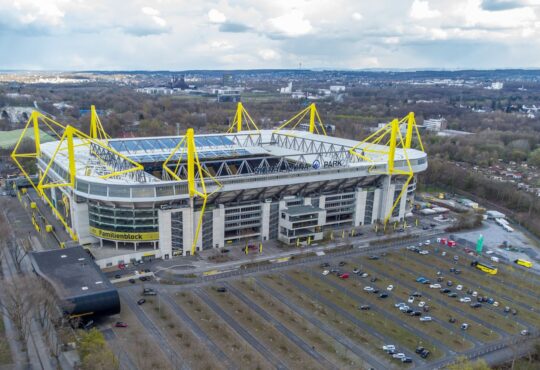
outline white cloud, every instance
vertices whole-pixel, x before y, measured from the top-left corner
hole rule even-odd
[[[310,33],[313,29],[310,21],[304,18],[304,13],[298,10],[294,10],[287,13],[269,20],[269,23],[274,30],[279,34],[290,37],[295,37],[305,35]]]
[[[280,55],[275,50],[269,49],[263,49],[258,51],[258,54],[261,58],[262,59],[266,61],[271,61],[280,59]]]
[[[363,19],[363,18],[362,14],[358,12],[354,12],[352,15],[352,18],[357,21],[359,21]]]
[[[226,16],[221,12],[219,10],[212,8],[208,13],[208,18],[211,23],[217,23],[215,24],[223,23],[227,20]]]
[[[414,0],[410,10],[410,14],[411,18],[416,19],[427,19],[439,17],[441,15],[440,11],[430,9],[429,2],[426,0]]]
[[[161,13],[159,11],[151,7],[143,7],[141,10],[144,14],[152,16],[157,16]]]
[[[233,46],[230,42],[221,40],[215,40],[217,41],[213,41],[209,44],[212,49],[225,50],[229,50],[233,48]]]
[[[62,5],[68,1],[66,0],[15,0],[11,3],[15,11],[17,20],[23,24],[42,23],[54,26],[58,26],[62,23],[65,13],[62,9]]]

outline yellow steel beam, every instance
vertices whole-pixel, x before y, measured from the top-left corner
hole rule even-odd
[[[309,131],[310,133],[314,133],[315,129],[315,111],[316,113],[315,103],[312,103],[310,106],[310,116],[309,127]]]
[[[40,154],[40,136],[38,120],[38,113],[37,111],[33,111],[31,115],[33,123],[34,134],[34,138],[36,151],[36,155],[39,156]]]
[[[414,113],[410,111],[407,117],[407,127],[405,143],[405,148],[408,149],[411,147],[412,138],[413,130],[413,126],[415,126],[415,120]]]
[[[67,126],[66,129],[66,136],[68,152],[69,169],[70,181],[70,185],[74,187],[75,181],[76,169],[76,165],[74,152],[73,141],[73,130],[74,130],[72,126]]]
[[[238,102],[236,115],[237,121],[237,132],[241,132],[242,130],[242,120],[243,106],[241,102]]]
[[[186,133],[187,151],[187,177],[189,193],[190,197],[194,197],[196,192],[195,177],[195,151],[194,132],[192,128],[189,128]]]
[[[399,126],[398,121],[399,120],[395,119],[391,122],[391,130],[390,143],[388,157],[388,171],[391,175],[394,171],[394,165],[395,155],[396,145],[397,133],[399,130]]]
[[[98,137],[97,124],[97,116],[96,112],[95,105],[91,105],[91,110],[90,108],[91,113],[90,120],[90,137],[94,139],[97,139]]]

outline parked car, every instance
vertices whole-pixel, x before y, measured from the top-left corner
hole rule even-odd
[[[469,328],[469,324],[467,323],[462,323],[461,328],[463,330],[467,330]]]
[[[397,308],[401,308],[399,307],[405,306],[405,303],[401,302],[398,302],[400,303],[396,303],[394,306]]]
[[[357,274],[361,271],[357,268],[354,268],[353,271],[353,273]]]
[[[369,280],[372,282],[376,282],[378,280],[377,277],[373,277]]]
[[[362,273],[360,276],[363,278],[366,278],[370,275],[367,273]]]
[[[440,292],[442,294],[446,294],[451,292],[451,290],[447,288],[443,288],[445,289],[441,289]]]
[[[340,265],[341,267],[346,265],[346,262],[344,261],[340,261],[339,263],[339,267]]]
[[[149,290],[151,291],[143,291],[143,295],[146,296],[156,296],[157,294],[158,293],[153,290]]]
[[[382,349],[386,351],[389,350],[395,350],[395,345],[389,344],[388,345],[384,345],[383,344]]]
[[[453,286],[453,282],[449,280],[449,282],[448,280],[446,284],[448,287]]]
[[[129,279],[128,281],[130,282],[128,283],[135,284],[136,280],[135,282],[135,279]]]
[[[327,275],[331,272],[329,270],[325,270],[321,273],[326,276]]]
[[[362,305],[358,308],[361,310],[370,310],[371,306],[370,308],[370,305]]]
[[[384,299],[388,297],[388,294],[387,293],[383,293],[379,295],[379,299],[380,298]]]
[[[421,255],[425,255],[429,254],[429,251],[427,250],[422,250],[418,253]]]
[[[120,274],[116,274],[114,277],[116,278],[114,279],[120,279],[121,277],[121,275]]]
[[[414,301],[414,297],[410,296],[408,299],[408,303],[413,303]]]
[[[380,258],[378,256],[374,255],[373,255],[368,258],[371,260],[377,260]]]
[[[439,284],[430,284],[430,285],[429,287],[433,289],[437,289],[441,288],[441,285]]]
[[[379,289],[375,288],[372,290],[372,293],[376,294],[379,293]]]
[[[392,291],[394,288],[394,286],[392,285],[388,285],[386,289],[389,291]]]
[[[371,292],[375,289],[374,288],[370,286],[367,286],[362,289],[367,292]]]
[[[413,292],[413,293],[409,295],[417,298],[419,297],[422,297],[422,294],[419,292],[415,292],[417,291]]]
[[[456,321],[456,319],[452,317],[450,317],[448,321],[451,323],[455,323]]]
[[[395,353],[397,354],[393,354],[392,357],[397,359],[401,359],[406,357],[407,356],[403,353]]]
[[[410,316],[421,316],[422,314],[422,312],[418,311],[414,311],[410,313]]]
[[[469,297],[462,297],[461,299],[460,297],[460,302],[464,303],[468,303],[471,302],[471,298]]]
[[[446,256],[447,252],[445,251],[444,250],[441,254],[443,257]]]
[[[349,278],[349,274],[348,273],[344,273],[338,276],[340,277],[338,278],[343,279],[347,279]]]
[[[218,287],[216,290],[217,292],[222,293],[227,292],[227,288],[225,287]]]
[[[432,318],[429,316],[423,316],[425,317],[421,317],[419,320],[423,322],[427,322],[432,321]]]
[[[506,306],[504,309],[505,314],[506,313],[509,313],[510,311],[510,307]]]
[[[144,299],[139,299],[137,302],[138,305],[141,305],[145,303],[147,301]]]
[[[412,359],[409,357],[405,357],[401,359],[402,363],[412,363]]]
[[[425,348],[421,346],[420,346],[415,349],[415,353],[419,354],[425,350]]]
[[[125,328],[128,327],[128,324],[124,322],[119,321],[115,323],[115,327],[121,328]]]
[[[321,263],[320,267],[323,268],[329,267],[330,265],[330,263],[326,262],[322,262],[324,263]]]
[[[430,351],[428,350],[424,350],[421,354],[420,352],[420,356],[425,359],[430,355]]]
[[[527,330],[523,330],[519,333],[523,336],[527,336],[530,335],[530,332]]]
[[[452,298],[456,298],[457,297],[457,293],[453,292],[449,293],[448,292],[448,297]]]
[[[429,312],[430,308],[428,305],[426,305],[423,307],[423,311],[425,312]]]
[[[461,285],[457,285],[456,288],[456,290],[461,291],[463,288],[463,286]]]
[[[454,272],[454,274],[458,275],[461,274],[462,271],[460,269],[456,269]]]
[[[423,307],[424,307],[426,303],[424,302],[426,301],[421,301],[420,303],[419,301],[418,307],[422,308]]]
[[[399,308],[400,311],[405,312],[410,309],[409,306],[405,305],[400,307]]]
[[[474,297],[477,297],[478,296],[478,292],[477,291],[473,291],[471,295]]]
[[[483,305],[481,303],[475,302],[473,303],[472,304],[471,302],[470,307],[475,308],[479,308]]]

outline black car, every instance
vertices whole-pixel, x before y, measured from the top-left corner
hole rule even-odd
[[[461,274],[461,270],[457,269],[453,272],[457,275]]]
[[[450,286],[448,287],[453,286],[453,282],[451,281],[447,281],[447,286]]]
[[[430,355],[430,351],[429,350],[425,350],[421,352],[420,355],[421,357],[425,359],[426,358]]]
[[[425,312],[429,312],[430,308],[430,307],[426,305],[423,307],[423,311]]]
[[[438,277],[437,278],[437,282],[441,282],[445,279],[444,278],[440,276]]]
[[[455,272],[456,269],[452,267],[452,268],[449,269],[450,272]]]
[[[114,277],[116,278],[114,279],[120,279],[121,277],[121,275],[120,274],[116,274]]]
[[[133,279],[129,279],[128,281],[130,282],[128,283],[135,284],[136,281]]]
[[[471,295],[473,293],[472,289],[468,289],[467,292],[467,294]]]
[[[377,278],[375,277],[373,277],[369,280],[372,282],[376,282],[377,280]]]
[[[402,363],[412,363],[412,359],[409,357],[405,357],[401,359]]]
[[[368,305],[363,305],[358,308],[361,310],[369,310],[372,308]]]
[[[414,293],[410,294],[410,296],[417,297],[415,298],[422,297],[422,294],[418,292],[412,292]]]
[[[383,299],[388,297],[388,294],[387,293],[383,293],[379,295],[379,298],[383,298]]]
[[[406,311],[403,311],[408,314],[412,313],[413,311],[413,309],[409,309],[411,308],[407,309]]]
[[[227,292],[227,288],[225,287],[219,287],[215,290],[218,292],[222,293]]]
[[[410,316],[420,316],[423,314],[419,311],[414,311],[410,313]]]
[[[372,290],[372,293],[376,294],[379,293],[379,289],[376,289]]]
[[[220,253],[221,252],[223,254],[229,253],[231,251],[228,249],[221,249]]]
[[[145,276],[141,276],[140,278],[139,276],[139,280],[144,281],[148,280],[149,279]]]
[[[428,230],[429,228],[429,226],[425,225],[421,228],[424,230]]]
[[[440,290],[441,295],[442,294],[446,294],[451,292],[451,290],[447,288],[444,288]]]
[[[344,261],[340,261],[339,264],[339,266],[345,266],[346,264],[346,262]]]
[[[456,321],[456,319],[452,317],[450,317],[449,320],[450,323],[455,323]]]
[[[423,352],[425,349],[424,347],[420,346],[416,348],[415,353],[419,354]]]
[[[147,301],[144,299],[139,299],[137,302],[138,305],[141,305],[145,303]]]
[[[374,255],[373,255],[368,258],[371,260],[377,260],[380,258],[378,256]]]
[[[517,313],[518,313],[516,309],[512,309],[511,311],[512,315],[517,315]]]
[[[471,302],[470,307],[474,308],[478,308],[482,306],[482,304],[477,302],[473,303],[472,304]]]

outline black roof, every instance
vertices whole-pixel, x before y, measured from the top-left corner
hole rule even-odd
[[[31,253],[31,259],[33,267],[37,274],[49,282],[54,288],[60,299],[67,299],[100,293],[116,289],[93,260],[91,256],[80,246],[76,246],[62,249],[34,252]]]

